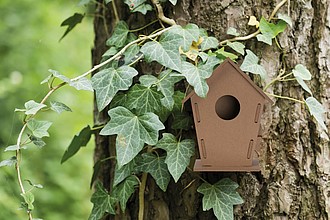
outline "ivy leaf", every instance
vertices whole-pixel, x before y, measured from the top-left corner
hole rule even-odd
[[[193,140],[191,139],[186,139],[182,141],[177,141],[174,135],[173,135],[169,133],[164,133],[162,139],[157,143],[156,147],[160,148],[166,151],[167,155],[165,161],[167,165],[169,171],[175,181],[176,182],[177,182],[186,168],[189,164],[190,160],[190,157],[194,154],[195,144]]]
[[[78,135],[75,135],[68,148],[64,153],[61,160],[61,164],[73,156],[78,152],[80,148],[86,146],[89,141],[91,137],[92,132],[89,125],[88,125],[81,130]]]
[[[270,23],[264,18],[262,17],[260,21],[260,25],[259,28],[261,33],[266,36],[271,38],[275,38],[278,34],[284,31],[287,25],[285,21],[281,20],[276,24]]]
[[[81,23],[82,19],[84,18],[84,14],[77,13],[73,13],[75,14],[71,16],[62,22],[60,26],[68,26],[65,32],[61,38],[59,39],[62,40],[77,24]]]
[[[234,27],[229,27],[226,33],[229,35],[235,36],[239,36],[241,34],[239,33],[238,33],[237,29],[233,28]]]
[[[169,0],[172,4],[173,5],[175,6],[177,4],[177,0]]]
[[[160,100],[164,97],[154,88],[141,86],[143,85],[136,84],[130,89],[128,93],[128,97],[127,106],[131,109],[136,109],[136,110],[139,114],[143,114],[148,112],[152,112],[158,114],[162,109],[163,108]]]
[[[204,35],[203,40],[201,44],[201,50],[203,51],[215,48],[217,48],[219,44],[219,42],[215,37],[211,37],[205,36]]]
[[[125,45],[125,44],[129,30],[128,25],[123,21],[119,21],[116,25],[113,33],[111,37],[106,41],[106,45],[109,46],[114,46],[117,48],[119,48]]]
[[[291,17],[287,16],[289,15],[279,13],[278,15],[278,19],[285,21],[292,29],[293,24],[292,26],[292,21]]]
[[[146,11],[152,10],[152,8],[149,4],[145,4],[146,0],[124,0],[124,3],[128,6],[132,13],[133,12],[139,12],[145,15],[148,12]]]
[[[219,63],[219,61],[216,57],[212,56],[210,56],[205,64],[201,64],[197,66],[187,62],[182,62],[182,75],[184,75],[190,85],[192,85],[196,94],[201,97],[206,97],[206,96],[208,92],[209,88],[205,80],[211,76],[213,71],[213,67]]]
[[[151,145],[155,145],[158,140],[158,131],[164,129],[164,125],[160,122],[158,116],[153,113],[149,112],[141,115],[136,115],[127,109],[120,106],[109,110],[108,113],[111,119],[101,131],[100,134],[103,135],[112,135],[117,134],[116,143],[116,147],[118,166],[120,167],[130,162],[142,149],[145,143]]]
[[[233,213],[233,205],[241,204],[244,202],[238,193],[235,191],[238,186],[238,184],[227,178],[224,178],[217,182],[216,184],[212,185],[208,183],[204,183],[196,190],[200,193],[204,195],[202,200],[203,206],[203,210],[205,211],[213,208],[213,211],[218,220],[234,220]]]
[[[55,101],[51,101],[50,104],[51,102],[51,109],[59,114],[60,114],[64,111],[68,111],[72,112],[72,111],[68,106],[63,103]]]
[[[182,37],[180,35],[169,32],[166,32],[161,35],[159,42],[154,41],[148,42],[141,47],[141,51],[144,55],[147,62],[156,61],[162,65],[171,69],[175,70],[179,72],[181,71],[181,59],[179,51],[179,45],[180,47],[182,41]]]
[[[182,38],[182,42],[181,44],[183,51],[188,51],[193,42],[193,41],[197,42],[199,38],[200,31],[198,26],[194,24],[188,24],[184,27],[177,25],[173,26],[169,31],[171,33],[177,34],[181,36]]]
[[[262,79],[265,79],[267,75],[266,71],[263,66],[262,66],[258,64],[259,60],[259,59],[252,51],[248,50],[246,50],[247,54],[245,57],[243,62],[241,66],[240,67],[242,71],[251,72],[249,73],[258,74],[260,75]]]
[[[192,119],[190,115],[189,115],[185,112],[175,112],[173,115],[173,121],[171,125],[172,130],[173,129],[176,129],[189,130],[191,127],[193,123],[192,124]]]
[[[80,0],[80,3],[79,1],[78,6],[86,5],[90,3],[91,2],[93,1],[91,0]]]
[[[241,54],[242,55],[246,54],[245,53],[244,48],[245,50],[245,45],[239,42],[228,42],[227,45],[237,52]]]
[[[139,183],[136,177],[132,176],[129,177],[124,180],[124,181],[114,188],[112,193],[117,199],[120,202],[121,210],[124,212],[126,208],[126,204],[128,200],[134,192],[135,190],[135,186],[139,184]]]
[[[302,79],[298,76],[295,77],[297,82],[299,83],[301,87],[311,95],[313,95],[311,90],[310,90],[308,86],[304,81],[303,79]]]
[[[30,140],[31,140],[33,144],[40,148],[44,147],[46,144],[41,138],[38,138],[32,135],[28,135]]]
[[[47,131],[51,125],[52,123],[53,122],[45,121],[39,121],[35,119],[31,119],[27,122],[27,126],[32,132],[35,137],[40,138],[45,137],[43,136],[49,137],[49,133]]]
[[[326,112],[324,108],[321,103],[320,103],[313,97],[308,97],[305,102],[308,107],[311,114],[317,121],[322,128],[326,131],[327,131],[327,128],[324,122],[325,121],[324,117],[324,113]]]
[[[134,159],[127,164],[122,166],[123,167],[119,167],[117,163],[116,166],[114,175],[114,179],[113,186],[115,186],[122,182],[124,180],[129,176],[131,175],[133,171],[135,166],[136,166],[136,156]]]
[[[215,52],[218,58],[222,59],[220,60],[225,60],[227,57],[231,59],[231,60],[235,60],[239,57],[238,56],[232,53],[228,52],[225,51],[223,46],[221,49],[219,49],[216,51]]]
[[[18,145],[11,145],[7,147],[6,147],[4,151],[6,152],[9,151],[15,151],[19,149],[27,149],[27,146],[20,146],[18,149]]]
[[[158,83],[158,78],[152,75],[144,75],[140,76],[139,80],[142,86],[147,87],[151,87],[152,85],[156,85],[157,81]],[[170,69],[169,71],[171,71]]]
[[[82,90],[93,91],[93,89],[90,80],[89,80],[85,77],[80,78],[74,81],[65,76],[61,74],[57,71],[55,70],[51,70],[50,68],[49,72],[51,72],[54,77],[59,79],[68,84],[69,86],[73,87],[78,90]]]
[[[254,27],[258,28],[260,23],[259,22],[256,18],[255,16],[250,16],[249,18],[248,25],[251,26],[256,26]]]
[[[26,112],[25,110],[25,113],[27,115],[32,115],[36,114],[39,110],[45,107],[48,107],[44,104],[38,103],[33,100],[31,100],[25,103]]]
[[[128,48],[124,53],[123,56],[124,54],[124,60],[126,65],[128,65],[135,61],[139,56],[140,55],[141,55],[140,51],[140,47],[136,44],[134,44]]]
[[[128,66],[122,66],[117,69],[112,68],[112,67],[102,70],[94,75],[92,78],[92,85],[96,92],[96,98],[97,104],[99,111],[102,111],[111,101],[119,90],[127,90],[132,84],[133,77],[139,73],[133,68]]]
[[[110,109],[114,108],[118,106],[122,106],[126,108],[128,108],[127,103],[128,97],[126,93],[117,93],[113,99],[112,100],[110,104]]]
[[[100,183],[96,183],[96,190],[92,196],[91,199],[92,204],[93,202],[93,208],[91,213],[89,217],[89,220],[99,220],[103,217],[105,213],[115,214],[115,210],[114,207],[116,202],[115,198],[109,195],[109,194]]]
[[[29,191],[25,193],[21,193],[22,198],[23,197],[28,209],[28,210],[32,211],[34,208],[33,204],[34,200],[34,194],[33,196],[32,192]]]
[[[185,97],[185,93],[184,93],[180,91],[175,91],[173,96],[174,102],[173,110],[171,111],[176,112],[181,112],[182,110],[183,104],[182,102]]]
[[[263,42],[269,45],[272,45],[272,38],[270,36],[262,34],[259,34],[256,36],[258,41]]]
[[[298,77],[304,80],[311,80],[311,74],[307,68],[303,65],[301,64],[297,64],[299,65],[296,65],[294,69],[292,71],[295,77]]]
[[[144,172],[150,173],[156,182],[157,185],[165,192],[169,183],[170,179],[170,174],[165,163],[165,157],[159,157],[154,155],[150,153],[144,153],[146,154],[142,154],[143,162],[140,166],[140,170]]]
[[[104,58],[108,58],[116,54],[118,51],[116,47],[111,47],[101,56]]]
[[[138,7],[136,7],[132,10],[130,11],[133,12],[139,12],[143,14],[143,16],[144,14],[145,16],[148,11],[152,11],[152,6],[149,4],[143,4],[139,5]]]
[[[16,156],[14,156],[10,158],[2,161],[0,163],[0,167],[7,166],[13,166],[17,163],[17,159]]]

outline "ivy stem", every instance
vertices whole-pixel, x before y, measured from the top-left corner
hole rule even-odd
[[[305,104],[305,102],[291,97],[283,96],[270,93],[265,92],[267,95],[272,96],[278,98],[285,99],[297,102],[303,104]]]
[[[148,173],[143,172],[141,180],[141,183],[139,189],[139,207],[138,220],[143,220],[144,218],[144,196],[145,190],[147,179]]]
[[[132,33],[133,32],[137,32],[144,29],[149,26],[159,21],[157,20],[155,20],[151,22],[142,27],[136,29],[130,30],[128,31]]]
[[[159,19],[167,24],[171,25],[172,27],[172,25],[176,25],[176,22],[172,19],[169,18],[164,15],[163,9],[159,1],[160,0],[152,0],[152,3],[156,6],[158,13],[158,17]]]
[[[168,27],[154,34],[148,36],[144,36],[137,39],[129,43],[124,47],[116,54],[110,58],[99,64],[94,66],[94,67],[81,75],[70,80],[72,81],[76,81],[84,77],[85,77],[94,71],[100,68],[114,60],[119,57],[131,46],[136,43],[156,37],[169,30],[172,27]]]
[[[115,23],[118,23],[119,19],[119,18],[116,5],[115,0],[112,0],[111,3],[112,3],[112,7],[114,12],[115,18]]]

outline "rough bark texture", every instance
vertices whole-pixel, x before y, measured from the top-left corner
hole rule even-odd
[[[202,177],[213,183],[224,177],[229,177],[238,182],[240,186],[239,191],[246,203],[235,207],[235,219],[330,219],[330,163],[329,138],[326,133],[320,129],[315,120],[310,117],[307,107],[295,102],[282,99],[273,99],[275,105],[266,107],[264,114],[262,126],[264,131],[260,159],[262,169],[261,173],[202,173]],[[293,21],[293,27],[286,30],[278,39],[283,50],[279,49],[276,45],[268,46],[253,39],[247,42],[246,46],[258,55],[271,78],[277,75],[280,68],[292,69],[298,63],[304,64],[312,73],[313,79],[309,84],[315,96],[324,106],[327,111],[326,122],[329,128],[330,89],[330,2],[326,0],[298,0],[290,2],[279,10],[283,13],[289,13]],[[165,14],[174,18],[179,24],[194,23],[205,29],[220,40],[227,39],[226,30],[230,27],[235,27],[243,35],[255,31],[254,27],[247,26],[249,16],[253,15],[258,18],[262,16],[269,17],[271,12],[279,1],[226,0],[222,1],[208,0],[179,0],[174,9],[165,6]],[[151,178],[149,178],[145,196],[146,203],[145,212],[145,219],[215,219],[213,212],[203,212],[201,207],[201,195],[196,192],[200,182],[195,173],[187,171],[176,185],[171,181],[167,193],[161,192]],[[290,81],[274,85],[268,92],[284,96],[289,96],[300,99],[309,97],[296,83]],[[101,55],[105,50],[104,43],[107,37],[104,27],[104,20],[96,16],[95,23],[95,30],[96,36],[93,54],[95,64],[99,62]],[[109,146],[110,141],[103,137],[97,136],[95,155],[97,159],[106,157],[114,153]],[[127,21],[130,25],[141,26],[146,23],[142,15],[130,15],[117,4],[120,18]],[[137,219],[137,206],[138,200],[135,198],[131,200],[125,215],[121,215],[116,219]],[[110,188],[111,176],[111,162],[104,167],[100,175],[106,187]],[[99,7],[99,13],[106,14],[106,24],[111,32],[114,19],[110,9]],[[96,123],[101,123],[107,120],[106,113],[99,113],[95,110],[94,114]],[[154,16],[151,12],[148,16]]]

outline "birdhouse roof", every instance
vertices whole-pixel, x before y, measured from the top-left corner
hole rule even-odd
[[[249,77],[249,76],[240,69],[238,65],[234,63],[231,59],[227,58],[221,65],[216,68],[219,69],[223,68],[226,64],[230,64],[232,67],[232,68],[236,69],[239,74],[256,90],[256,92],[260,94],[264,99],[270,103],[273,103],[271,99],[263,92],[261,88],[256,85]],[[184,103],[197,93],[194,92],[194,90],[187,95],[183,101],[183,103]],[[215,74],[212,74],[212,76],[206,80],[209,82],[212,81],[212,77],[213,79]],[[211,87],[210,89],[212,89]]]

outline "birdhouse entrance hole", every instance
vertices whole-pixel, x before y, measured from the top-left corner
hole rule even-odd
[[[215,105],[215,110],[218,116],[222,119],[227,120],[231,120],[237,117],[240,111],[240,104],[238,100],[233,96],[229,95],[224,95],[218,99]]]

